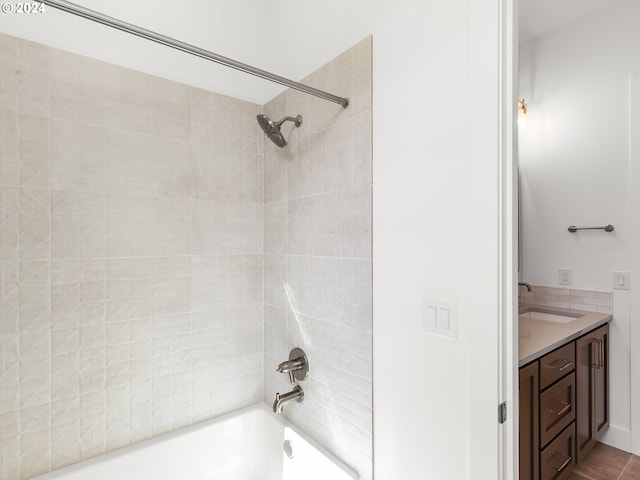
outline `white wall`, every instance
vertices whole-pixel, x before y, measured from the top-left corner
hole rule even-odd
[[[190,0],[186,2],[168,2],[113,0],[82,0],[74,3],[110,16],[294,80],[303,78],[369,34],[373,11],[366,2],[351,2],[327,6],[324,2],[293,2],[275,5],[261,0],[233,2],[221,0]],[[0,15],[0,31],[9,34],[137,70],[260,104],[264,104],[286,88],[150,42],[46,6],[43,15]],[[291,57],[299,48],[299,30],[304,30],[306,37],[313,40],[313,48],[305,50],[303,55]],[[285,25],[278,23],[283,19],[295,19],[295,25]]]
[[[630,149],[630,180],[631,184],[630,201],[632,205],[640,205],[640,71],[631,76],[631,113],[630,117],[631,127],[630,132],[631,136]],[[640,404],[640,350],[636,348],[631,351],[631,403],[633,407],[632,414],[632,431],[640,432],[640,413],[637,409]],[[640,271],[640,258],[638,245],[640,245],[640,218],[636,215],[631,217],[631,233],[632,237],[631,260],[631,271]],[[632,311],[636,311],[640,305],[640,292],[636,288],[632,293],[630,302]],[[631,333],[630,343],[634,345],[640,344],[640,329],[635,321]],[[640,450],[640,435],[634,435],[632,439],[632,451],[637,454]]]
[[[452,1],[347,2],[331,0],[313,8],[293,0],[282,0],[267,22],[285,58],[299,59],[311,53],[328,59],[365,34],[374,33],[374,213],[373,254],[374,276],[374,470],[377,480],[398,478],[497,479],[496,370],[490,355],[497,350],[497,210],[498,180],[497,155],[491,156],[498,144],[496,116],[498,73],[494,63],[498,52],[497,3]],[[458,301],[458,340],[432,336],[421,330],[422,302],[425,295]],[[478,148],[471,153],[472,124]],[[297,42],[284,41],[293,35]]]
[[[640,10],[638,2],[628,1],[554,33],[522,45],[520,60],[520,98],[524,97],[529,107],[526,123],[519,131],[521,184],[522,260],[521,279],[534,284],[553,286],[558,284],[558,268],[573,268],[573,285],[577,288],[611,290],[613,270],[629,270],[629,84],[629,75],[640,68],[640,31],[637,27]],[[611,355],[611,428],[605,440],[620,448],[630,450],[630,379],[629,340],[630,320],[628,291],[614,290]],[[615,226],[614,233],[594,232],[568,233],[568,225],[603,225],[609,223]],[[637,205],[632,212],[637,215]]]
[[[0,14],[0,31],[12,35],[133,69],[256,103],[263,104],[282,89],[278,86],[271,86],[265,81],[133,36],[45,6],[45,13],[37,15]],[[125,0],[82,0],[75,3],[90,9],[197,46],[227,57],[262,68],[268,43],[264,38],[266,30],[263,20],[268,3],[259,1],[190,0],[186,2],[161,2],[146,0],[133,2]]]
[[[373,235],[374,299],[374,475],[379,480],[398,478],[498,479],[496,406],[498,402],[497,372],[498,238],[498,96],[499,5],[509,2],[410,0],[383,2],[329,0],[314,4],[283,0],[275,7],[259,2],[269,43],[262,38],[265,68],[299,78],[370,34],[374,34],[374,231]],[[424,296],[446,298],[458,303],[458,338],[454,341],[422,332],[422,305]],[[64,46],[56,42],[56,29],[40,24],[24,25],[20,33],[3,18],[0,30],[33,38],[34,28],[43,29],[36,40],[66,48],[79,48],[74,42],[81,41],[97,56],[107,56],[104,43],[114,40],[111,34],[84,27]],[[130,2],[93,1],[100,9],[175,36],[196,42],[193,19],[203,16],[214,19],[213,7],[206,16],[195,12],[181,27],[157,21],[147,23],[144,13],[129,15]],[[222,28],[235,42],[251,34],[255,23],[252,15],[246,23],[233,15],[224,18],[229,28]],[[176,62],[188,62],[166,52],[176,69],[163,71],[171,78],[206,87],[200,78],[191,78],[185,67],[183,76]],[[138,68],[160,74],[159,58],[140,59]],[[254,101],[256,93],[238,92],[228,86],[212,87],[208,88]],[[199,44],[232,57],[234,53],[220,48],[214,38]],[[130,62],[136,58],[137,49],[122,55]],[[117,62],[118,52],[110,50],[108,61]],[[151,57],[157,47],[149,47],[143,51]],[[153,9],[157,2],[139,2]],[[203,74],[193,66],[192,74]]]

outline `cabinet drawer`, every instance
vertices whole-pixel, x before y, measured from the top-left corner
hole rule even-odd
[[[540,359],[540,389],[542,390],[575,369],[575,342],[570,343],[546,355]]]
[[[575,454],[576,450],[575,437],[575,423],[572,423],[568,428],[541,452],[540,461],[540,475],[541,480],[555,480],[568,479],[571,471],[575,463]]]
[[[543,447],[575,419],[576,414],[575,401],[576,396],[575,391],[575,373],[571,373],[570,375],[540,394],[540,442]]]

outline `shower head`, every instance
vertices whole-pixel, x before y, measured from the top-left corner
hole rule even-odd
[[[286,116],[276,123],[267,116],[263,114],[257,115],[257,120],[260,126],[269,139],[276,145],[281,148],[288,144],[281,131],[282,124],[287,121],[293,121],[296,127],[300,127],[302,123],[302,115],[297,115],[296,117]]]

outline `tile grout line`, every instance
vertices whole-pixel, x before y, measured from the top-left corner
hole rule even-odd
[[[49,434],[48,471],[51,471],[53,464],[53,444],[52,439],[53,435],[52,428],[53,418],[51,417],[52,413],[53,381],[53,350],[52,299],[52,282],[53,278],[52,273],[52,236],[53,214],[52,183],[52,154],[53,148],[51,110],[52,99],[50,70],[51,66],[49,62],[50,58],[50,51],[47,49],[47,75],[49,83],[49,105],[47,117],[48,124],[49,150],[48,166],[49,168],[49,177],[47,186],[48,192],[48,244],[48,267],[49,271],[48,280],[48,286],[49,292],[48,299],[49,321],[49,396],[48,400],[50,415],[48,423]]]
[[[620,473],[620,474],[616,480],[620,480],[622,479],[625,472],[632,461],[634,457],[634,455],[631,455],[625,464],[625,465]]]
[[[193,338],[194,327],[193,304],[193,268],[194,258],[193,254],[194,220],[194,174],[193,109],[194,104],[193,91],[193,87],[189,85],[189,103],[188,107],[189,113],[188,121],[189,127],[188,141],[189,177],[189,252],[188,256],[189,282],[189,335]],[[193,425],[193,409],[194,405],[193,384],[193,380],[190,385],[191,395],[190,406],[191,416],[191,420],[188,424]],[[192,342],[189,346],[190,356],[190,373],[193,374],[193,355],[194,347]],[[172,373],[172,392],[174,392],[173,383],[173,379],[174,375]],[[173,413],[172,415],[172,426],[173,424]],[[173,402],[173,394],[172,396],[172,404]]]

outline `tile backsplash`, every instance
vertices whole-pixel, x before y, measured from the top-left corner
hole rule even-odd
[[[520,304],[542,305],[546,306],[604,313],[612,313],[613,309],[612,301],[613,297],[612,292],[608,291],[599,291],[558,287],[551,287],[532,285],[532,291],[528,292],[523,286],[519,287],[519,300]]]

